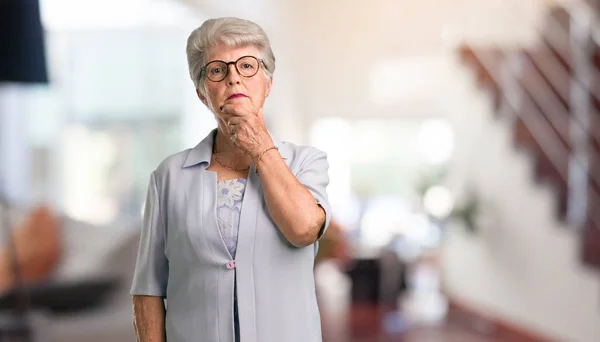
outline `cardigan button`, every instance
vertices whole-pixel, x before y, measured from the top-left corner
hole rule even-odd
[[[231,270],[235,268],[235,261],[228,261],[226,265],[227,269]]]

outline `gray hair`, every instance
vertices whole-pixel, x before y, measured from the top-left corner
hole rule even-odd
[[[187,57],[189,74],[195,86],[204,96],[206,91],[204,84],[204,77],[200,75],[200,70],[207,62],[208,53],[210,48],[220,44],[224,44],[231,47],[238,47],[250,45],[257,47],[263,60],[263,71],[268,80],[271,78],[275,70],[275,57],[271,48],[269,40],[265,32],[260,26],[253,22],[248,20],[230,17],[226,17],[206,20],[201,26],[192,31],[187,41],[186,52]]]

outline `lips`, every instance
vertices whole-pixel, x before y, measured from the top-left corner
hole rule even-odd
[[[231,95],[226,99],[228,100],[242,97],[246,97],[246,95],[240,93],[236,93]]]

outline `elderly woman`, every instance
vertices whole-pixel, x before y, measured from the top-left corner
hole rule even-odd
[[[265,32],[253,22],[235,18],[220,18],[206,21],[189,36],[187,44],[188,66],[198,97],[215,115],[217,127],[195,147],[168,157],[151,174],[136,267],[131,291],[134,305],[134,326],[139,341],[200,342],[321,342],[320,318],[317,305],[313,272],[317,241],[325,231],[330,219],[326,191],[329,180],[326,154],[316,149],[280,141],[269,133],[264,125],[262,107],[272,87],[275,58]]]

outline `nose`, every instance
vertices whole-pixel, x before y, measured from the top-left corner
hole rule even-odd
[[[234,64],[230,64],[229,66],[228,64],[228,72],[226,78],[227,83],[228,85],[239,84],[240,82],[240,77]]]

